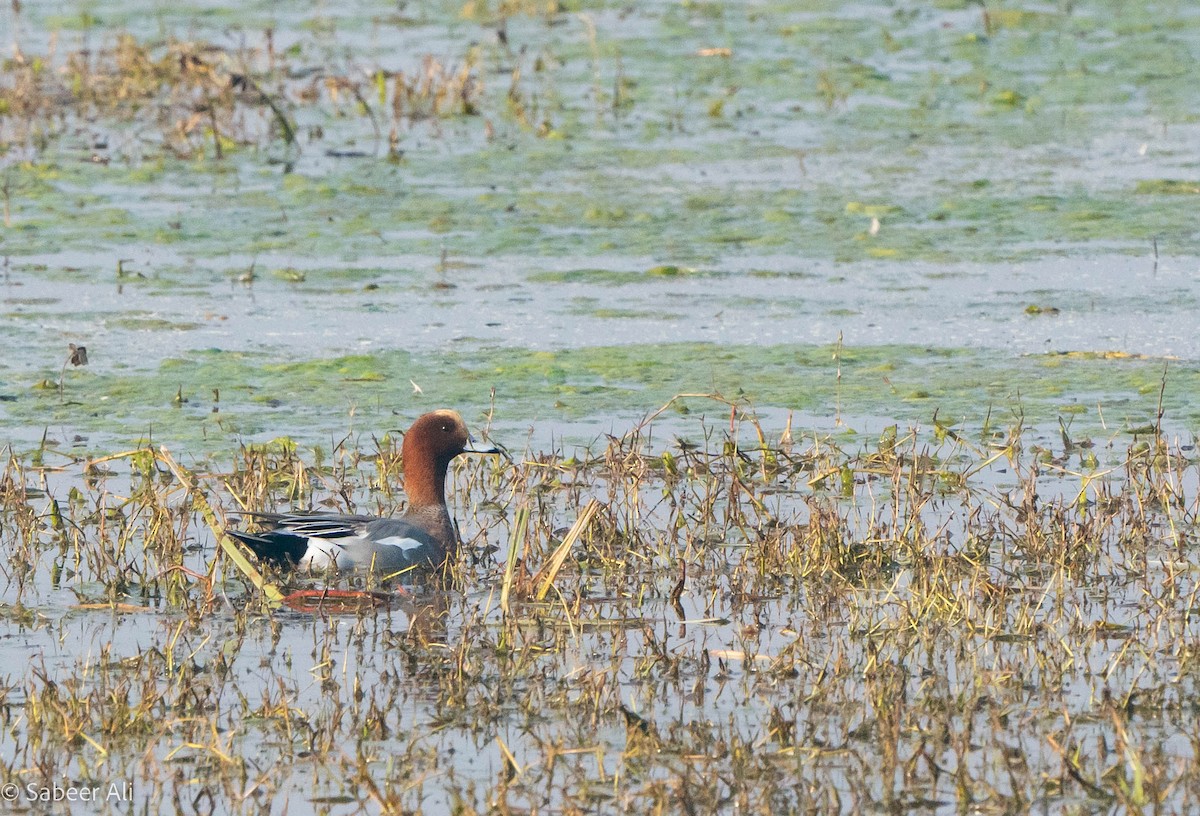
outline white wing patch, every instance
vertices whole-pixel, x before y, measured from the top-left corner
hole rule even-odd
[[[374,541],[375,545],[395,547],[404,552],[410,551],[422,547],[425,543],[414,538],[397,536],[391,536]]]

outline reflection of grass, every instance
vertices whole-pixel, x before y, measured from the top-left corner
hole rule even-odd
[[[604,797],[629,812],[672,811],[683,796],[696,812],[720,812],[733,796],[747,812],[793,812],[836,789],[839,802],[906,812],[936,801],[1015,812],[1037,798],[1052,807],[1104,801],[1187,813],[1200,807],[1200,773],[1186,740],[1197,677],[1190,662],[1195,594],[1185,556],[1200,500],[1180,487],[1200,480],[1200,461],[1148,428],[1144,439],[1106,449],[1064,427],[1052,450],[1038,446],[1019,422],[972,428],[934,423],[927,434],[891,428],[852,451],[836,439],[762,421],[737,404],[696,394],[663,407],[713,415],[671,436],[650,421],[620,429],[571,459],[556,450],[533,450],[515,462],[475,460],[454,468],[450,493],[466,543],[449,592],[419,582],[403,591],[359,577],[268,576],[309,601],[296,612],[266,612],[263,596],[211,537],[235,511],[296,506],[393,512],[404,466],[394,435],[357,447],[335,440],[305,454],[289,443],[243,449],[186,468],[151,448],[48,468],[16,456],[0,469],[0,546],[5,551],[0,630],[55,659],[11,660],[6,675],[10,776],[35,785],[119,778],[154,812],[181,798],[239,797],[252,777],[262,796],[320,803],[373,801],[382,812],[447,811],[452,805],[591,811],[602,772]],[[1045,745],[1012,763],[1012,745]]]

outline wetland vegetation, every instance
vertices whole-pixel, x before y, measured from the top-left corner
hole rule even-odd
[[[1150,429],[1132,444],[1063,438],[1055,451],[1031,443],[1016,424],[969,438],[947,429],[936,443],[891,427],[874,444],[845,451],[834,438],[769,427],[732,405],[725,421],[696,422],[694,436],[658,438],[651,422],[590,452],[530,452],[515,462],[474,462],[456,469],[452,499],[467,543],[452,588],[395,587],[384,605],[279,610],[217,551],[200,507],[236,510],[290,505],[390,513],[402,478],[395,439],[327,450],[318,466],[286,445],[245,449],[228,469],[183,474],[168,453],[145,448],[102,461],[38,468],[11,458],[3,478],[6,616],[13,635],[42,644],[30,666],[5,678],[7,772],[12,780],[97,785],[128,779],[140,810],[386,812],[809,811],[1188,809],[1200,793],[1196,762],[1196,571],[1193,559],[1200,462]],[[565,528],[593,501],[599,507],[555,574],[546,570]],[[679,401],[720,415],[721,403],[694,397]]]
[[[18,810],[131,813],[1186,812],[1200,808],[1200,641],[1198,409],[1196,162],[1200,17],[1183,2],[604,2],[305,3],[5,3],[0,91],[0,345],[0,712],[0,792]],[[243,510],[307,508],[395,514],[404,504],[398,431],[421,412],[446,405],[508,447],[514,459],[456,465],[451,499],[466,545],[452,580],[441,586],[254,573],[223,550],[219,532]]]

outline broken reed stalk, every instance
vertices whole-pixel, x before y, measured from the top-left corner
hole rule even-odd
[[[591,522],[600,507],[600,501],[594,498],[589,501],[556,550],[547,564],[542,567],[534,577],[534,584],[538,587],[534,597],[538,601],[542,601],[547,594],[572,547]]]
[[[200,512],[221,547],[238,568],[265,596],[271,605],[276,606],[282,603],[285,596],[273,583],[269,582],[241,551],[238,544],[224,533],[224,528],[218,521],[216,514],[199,489],[196,477],[177,463],[164,445],[157,450],[157,459],[163,463],[189,492],[196,507]]]

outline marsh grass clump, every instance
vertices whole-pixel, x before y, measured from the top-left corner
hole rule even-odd
[[[211,157],[219,159],[240,148],[279,144],[288,148],[321,140],[335,120],[365,122],[379,144],[386,116],[390,121],[389,149],[396,152],[402,132],[421,122],[477,115],[485,104],[484,89],[472,52],[456,63],[425,55],[409,70],[341,70],[333,65],[303,65],[301,55],[275,52],[269,31],[261,45],[232,49],[211,43],[176,40],[144,42],[124,33],[97,48],[33,56],[17,49],[0,74],[0,147],[30,146],[40,153],[58,136],[71,133],[82,121],[106,135],[93,139],[94,160],[105,162],[111,158],[136,159],[162,151],[177,158]]]
[[[1016,812],[1033,806],[1189,809],[1200,803],[1193,723],[1199,681],[1194,616],[1200,587],[1191,547],[1200,499],[1200,464],[1192,450],[1161,435],[1095,447],[1087,460],[1035,428],[884,431],[877,441],[771,428],[744,406],[721,402],[721,421],[672,420],[677,436],[661,433],[662,415],[588,449],[455,464],[450,495],[464,540],[464,554],[449,582],[376,583],[361,576],[269,576],[281,588],[373,593],[383,604],[279,606],[213,543],[223,514],[288,508],[395,513],[405,475],[394,438],[306,450],[286,441],[242,450],[233,461],[181,463],[165,451],[145,449],[51,467],[11,454],[0,476],[0,543],[5,553],[2,625],[37,651],[0,674],[5,778],[41,783],[129,779],[140,809],[156,810],[174,801],[215,801],[231,812],[253,812],[281,796],[319,811],[339,802],[386,812],[628,809],[821,811],[907,810],[943,807]]]
[[[30,58],[19,51],[8,62],[5,81],[0,83],[0,138],[5,143],[44,143],[79,121],[135,124],[139,141],[156,132],[164,148],[176,156],[189,157],[210,148],[217,158],[240,144],[256,144],[271,136],[290,143],[295,138],[293,126],[280,104],[259,86],[252,73],[262,54],[232,53],[213,45],[173,41],[164,45],[142,44],[126,33],[105,47],[68,53],[59,61],[56,54]]]
[[[393,118],[397,123],[406,119],[410,122],[456,115],[468,116],[479,114],[481,80],[476,76],[473,61],[469,58],[457,66],[448,65],[427,54],[423,59],[420,68],[410,73],[402,72],[377,76],[380,96],[389,100]]]

